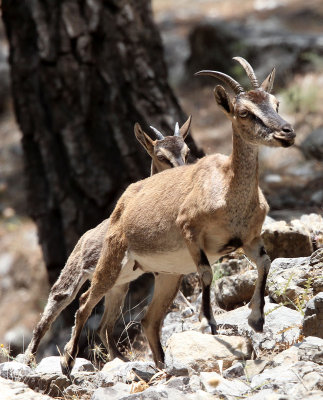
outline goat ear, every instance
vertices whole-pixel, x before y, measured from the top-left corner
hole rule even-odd
[[[275,68],[273,68],[273,69],[269,75],[266,78],[263,82],[260,87],[265,91],[269,93],[271,93],[273,86],[275,75]]]
[[[154,141],[144,132],[139,123],[136,123],[134,126],[134,132],[137,139],[140,143],[145,149],[148,153],[148,154],[152,156],[153,155]]]
[[[221,85],[217,85],[214,90],[214,93],[215,99],[217,103],[224,113],[230,118],[232,118],[233,112],[233,106],[230,98],[228,94],[225,90]]]
[[[181,137],[185,140],[188,134],[191,126],[192,116],[190,115],[187,120],[181,127],[179,131]]]

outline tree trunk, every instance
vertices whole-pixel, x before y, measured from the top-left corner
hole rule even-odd
[[[23,144],[27,182],[28,210],[38,227],[39,236],[49,274],[50,284],[55,281],[71,250],[82,233],[97,224],[109,215],[116,201],[127,185],[149,175],[149,159],[136,141],[133,132],[134,123],[138,121],[146,128],[151,124],[167,133],[172,130],[176,121],[184,122],[185,116],[167,82],[167,75],[160,36],[153,21],[150,0],[2,0],[3,17],[10,45],[10,59],[12,86],[16,116],[23,134]],[[191,142],[192,154],[199,155],[196,146]]]

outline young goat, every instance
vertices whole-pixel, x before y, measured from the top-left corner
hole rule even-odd
[[[91,279],[100,255],[104,238],[107,234],[109,225],[109,219],[105,219],[101,224],[85,233],[79,240],[67,261],[58,279],[53,286],[50,292],[47,304],[39,322],[33,331],[32,339],[25,353],[25,360],[31,362],[37,351],[41,339],[61,312],[71,303],[86,280]],[[151,175],[167,169],[185,164],[189,154],[189,147],[184,143],[190,128],[191,116],[181,128],[176,124],[174,135],[164,137],[159,131],[152,127],[158,140],[153,140],[144,132],[139,124],[135,124],[134,130],[137,140],[141,143],[152,159],[151,166]],[[106,308],[102,318],[98,333],[105,347],[110,350],[110,356],[124,358],[117,348],[112,336],[114,325],[122,307],[129,286],[125,285],[108,294],[106,302],[112,303],[113,307]]]
[[[264,294],[267,275],[270,267],[270,260],[266,252],[260,235],[263,222],[269,207],[258,185],[258,145],[290,147],[294,142],[295,135],[292,127],[278,113],[278,101],[271,93],[274,76],[274,69],[260,86],[251,67],[243,58],[236,58],[246,71],[254,88],[246,92],[241,85],[228,75],[213,71],[201,71],[197,75],[211,75],[227,84],[236,94],[232,100],[222,86],[216,86],[214,93],[217,104],[232,122],[233,138],[233,150],[230,157],[218,154],[204,157],[196,163],[164,171],[159,174],[130,185],[119,200],[110,218],[110,224],[89,290],[82,295],[70,341],[66,345],[61,359],[62,373],[69,375],[78,351],[77,345],[81,331],[93,308],[108,291],[108,302],[112,293],[122,289],[144,272],[154,272],[159,277],[152,302],[142,322],[156,365],[163,365],[164,353],[159,340],[159,332],[165,311],[177,292],[182,275],[198,271],[202,286],[202,323],[208,322],[213,334],[217,331],[210,303],[210,286],[213,278],[210,264],[220,257],[242,247],[247,256],[257,264],[258,274],[254,295],[250,303],[251,313],[248,319],[250,326],[260,333],[264,328]],[[113,300],[109,304],[114,307]]]

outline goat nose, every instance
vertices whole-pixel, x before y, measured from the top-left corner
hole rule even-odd
[[[286,135],[287,136],[290,138],[293,138],[297,135],[294,132],[294,130],[292,126],[293,125],[287,124],[285,124],[282,128],[282,130]]]
[[[294,132],[293,128],[290,124],[286,124],[282,127],[282,131],[286,133],[292,133]]]

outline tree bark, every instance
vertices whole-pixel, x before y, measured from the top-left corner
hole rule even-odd
[[[127,185],[149,175],[149,159],[136,141],[133,132],[134,123],[138,121],[147,129],[150,124],[169,134],[176,121],[184,122],[185,116],[167,82],[167,74],[159,33],[153,21],[150,0],[2,0],[3,17],[10,45],[10,57],[12,88],[17,119],[23,134],[23,142],[29,214],[36,222],[51,284],[55,281],[69,254],[80,236],[108,216],[118,198]],[[200,155],[193,141],[189,144],[194,155]]]

